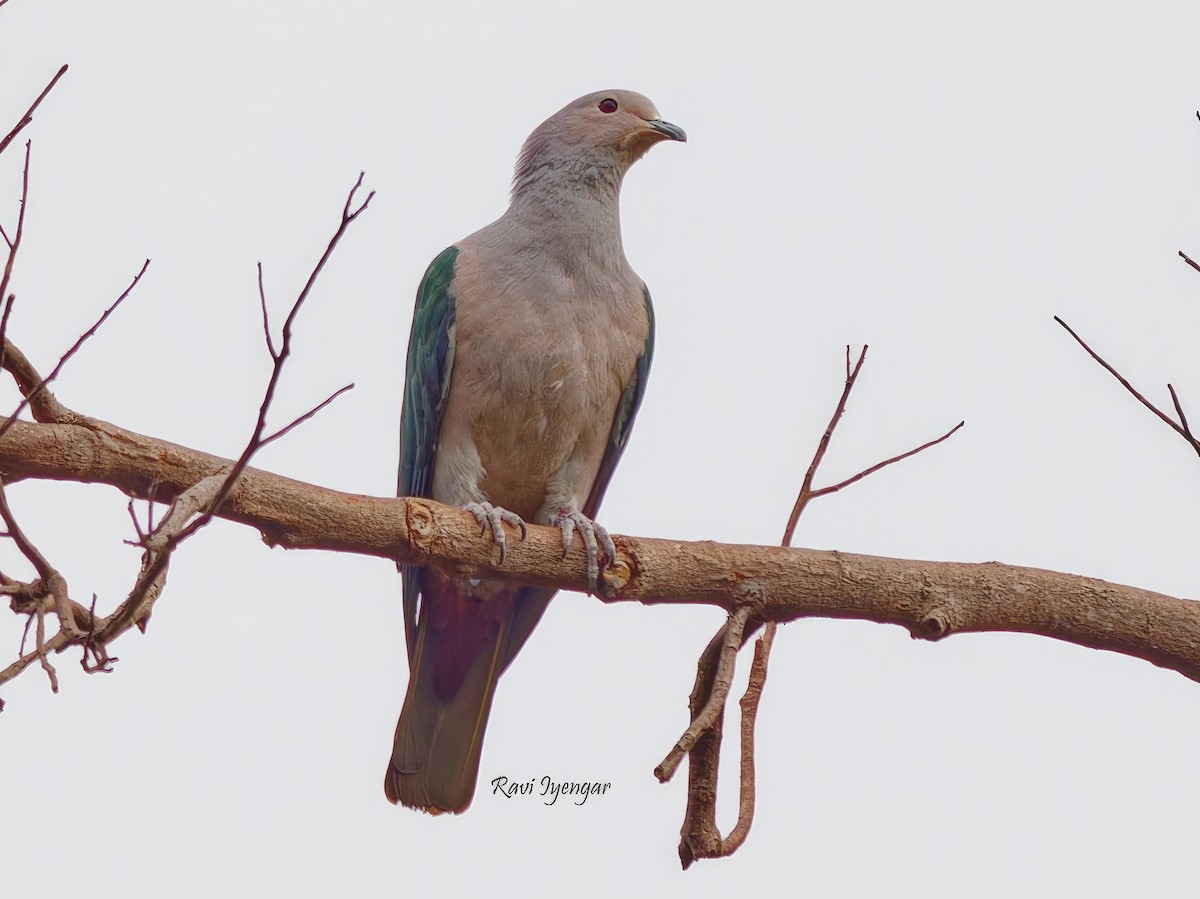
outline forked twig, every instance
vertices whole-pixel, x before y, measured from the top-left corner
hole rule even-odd
[[[32,608],[23,608],[14,600],[13,607],[15,611],[27,611],[31,620],[36,620],[36,648],[32,656],[38,658],[49,679],[52,691],[58,693],[57,673],[47,656],[44,618],[46,609],[45,599],[48,594],[60,618],[60,632],[71,632],[75,625],[69,608],[66,581],[21,529],[8,503],[3,481],[0,479],[0,518],[4,523],[7,535],[34,568],[40,580],[40,588],[32,598]],[[28,630],[28,622],[22,639],[22,654]]]
[[[47,656],[76,643],[84,646],[83,669],[90,672],[111,671],[107,643],[134,624],[143,628],[154,601],[165,585],[165,575],[173,550],[211,520],[256,452],[311,418],[354,385],[346,385],[272,434],[264,435],[267,415],[272,404],[284,364],[291,352],[292,326],[315,281],[350,224],[366,209],[375,192],[354,208],[354,199],[364,177],[361,172],[343,207],[341,222],[284,321],[281,341],[276,349],[271,337],[260,271],[260,291],[268,349],[274,364],[251,438],[238,460],[179,495],[168,513],[156,528],[151,514],[144,530],[130,508],[139,544],[146,548],[142,569],[131,593],[106,620],[94,618],[95,595],[91,612],[66,598],[65,582],[27,541],[7,508],[0,482],[0,517],[4,517],[9,533],[38,569],[55,598],[60,620],[60,631],[47,641],[44,635],[44,611],[40,604],[31,609],[37,616],[37,649],[21,656],[0,673],[0,684],[12,679],[38,658],[46,668],[56,690],[57,681]],[[28,404],[38,416],[72,415],[45,389],[87,338],[91,337],[137,284],[149,263],[148,259],[127,289],[86,333],[66,352],[50,374],[43,379],[25,356],[3,336],[8,311],[0,317],[0,364],[13,375],[25,398],[16,411],[0,428],[0,437]],[[29,593],[29,586],[11,582],[0,573],[0,592]],[[73,614],[87,622],[86,631],[68,625]],[[22,232],[18,222],[17,239]]]
[[[1177,412],[1180,416],[1180,422],[1177,422],[1148,399],[1140,392],[1119,372],[1086,343],[1063,319],[1055,315],[1054,320],[1062,326],[1091,357],[1115,378],[1127,391],[1156,416],[1175,431],[1200,455],[1200,442],[1192,433],[1188,426],[1177,395],[1172,385],[1167,385]]]
[[[676,754],[680,747],[689,746],[689,799],[679,850],[681,861],[686,870],[696,859],[725,857],[736,851],[746,840],[752,824],[756,805],[755,732],[757,713],[767,677],[769,658],[777,627],[775,622],[768,622],[756,645],[746,690],[741,700],[739,813],[737,822],[726,838],[721,836],[715,820],[716,775],[719,762],[721,723],[737,650],[753,635],[754,627],[745,632],[746,619],[739,622],[733,617],[713,639],[698,661],[697,681],[691,697],[692,724],[656,772],[661,781],[669,778],[679,763]],[[831,418],[817,445],[784,530],[782,545],[791,546],[798,520],[810,501],[836,492],[888,466],[945,441],[964,425],[963,421],[938,438],[872,466],[836,484],[814,489],[814,480],[865,360],[868,347],[864,346],[856,362],[851,365],[850,348],[846,346],[845,385]],[[737,610],[749,617],[749,605]]]
[[[267,413],[273,401],[285,361],[291,353],[292,326],[319,275],[351,223],[366,210],[376,192],[370,191],[362,203],[351,211],[355,196],[361,186],[365,173],[361,172],[348,196],[342,212],[341,222],[309,276],[283,324],[278,351],[271,346],[269,323],[266,319],[266,304],[263,296],[264,326],[274,365],[266,388],[253,434],[206,514],[197,519],[174,540],[176,544],[189,537],[209,522],[231,490],[252,457],[262,447]],[[310,417],[346,390],[350,389],[351,385],[337,391],[326,400],[288,425],[269,439],[280,436]]]
[[[350,211],[355,196],[365,176],[361,173],[348,196],[339,225],[294,303],[285,321],[279,346],[275,348],[271,339],[265,292],[262,288],[262,265],[258,265],[260,297],[266,341],[273,363],[272,373],[266,386],[253,433],[235,464],[226,472],[219,472],[200,482],[178,498],[151,538],[144,544],[147,550],[139,577],[129,595],[106,622],[97,636],[97,643],[102,647],[134,624],[143,626],[151,606],[163,588],[167,569],[174,550],[212,520],[252,458],[262,447],[286,434],[315,415],[354,385],[346,385],[274,433],[264,436],[266,422],[292,343],[292,324],[321,271],[349,226],[367,207],[374,194],[373,190],[358,207]]]

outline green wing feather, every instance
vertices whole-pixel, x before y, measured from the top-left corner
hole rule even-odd
[[[398,483],[398,496],[431,497],[434,464],[442,416],[449,388],[454,355],[455,300],[451,289],[459,249],[450,247],[437,256],[427,269],[418,290],[408,350],[403,408],[401,419],[401,458]],[[410,660],[414,655],[416,643],[420,567],[402,566],[405,626]]]

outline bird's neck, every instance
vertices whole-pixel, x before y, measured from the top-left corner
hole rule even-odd
[[[515,182],[507,216],[536,225],[549,239],[575,251],[585,245],[593,255],[597,249],[610,251],[616,258],[623,259],[620,225],[619,196],[624,172],[610,162],[576,158],[571,160],[532,166],[519,174]]]

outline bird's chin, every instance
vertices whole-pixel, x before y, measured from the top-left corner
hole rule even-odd
[[[668,139],[666,135],[652,130],[645,130],[629,135],[624,142],[623,150],[631,156],[631,160],[636,160],[640,158],[653,146]]]

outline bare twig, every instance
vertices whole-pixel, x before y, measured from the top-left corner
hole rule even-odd
[[[135,507],[135,501],[131,498],[127,505],[127,511],[130,517],[136,533],[137,537],[136,545],[144,545],[146,538],[146,532],[143,531],[140,523],[137,517]]]
[[[351,223],[367,208],[376,192],[370,191],[364,201],[351,211],[355,196],[361,186],[365,173],[361,172],[348,195],[339,225],[311,273],[284,322],[278,352],[272,351],[274,366],[264,394],[253,434],[206,514],[199,517],[173,540],[176,544],[186,539],[209,522],[226,498],[252,457],[262,446],[267,414],[270,407],[286,361],[291,352],[292,326],[319,275]],[[347,388],[343,388],[313,410],[283,429],[277,437],[309,417],[334,399]],[[264,329],[269,337],[269,324],[266,320],[264,300]]]
[[[68,71],[68,65],[64,64],[34,101],[11,131],[0,141],[0,154],[4,151],[11,142],[32,120],[34,112],[60,79]],[[0,5],[8,1],[3,0]]]
[[[1190,428],[1187,418],[1175,389],[1171,383],[1167,384],[1175,410],[1179,417],[1180,423],[1186,436],[1194,442],[1195,437]]]
[[[1200,264],[1199,264],[1182,251],[1179,251],[1178,255],[1189,265],[1194,269],[1200,272]]]
[[[689,750],[689,800],[678,853],[685,869],[697,859],[726,857],[743,845],[753,822],[756,800],[754,737],[757,714],[768,671],[769,658],[778,624],[768,620],[762,637],[757,641],[746,691],[741,700],[739,815],[735,827],[723,838],[715,820],[715,796],[720,747],[721,722],[737,650],[754,632],[745,633],[738,627],[736,644],[732,641],[733,617],[728,627],[711,642],[698,662],[698,674],[691,705],[694,713],[701,695],[709,698],[680,741],[655,772],[661,781],[670,777],[682,756],[680,748]],[[863,367],[868,347],[864,346],[853,366],[847,345],[844,386],[831,419],[818,442],[784,530],[781,546],[790,546],[801,514],[813,499],[836,492],[889,465],[916,454],[946,440],[965,424],[961,422],[947,433],[912,450],[880,462],[835,485],[814,489],[813,481],[844,411],[850,394]],[[714,666],[713,647],[721,637],[720,656]]]
[[[946,433],[915,448],[880,462],[834,485],[824,487],[812,492],[810,499],[836,492],[886,467],[910,457],[945,441],[965,425],[965,421],[960,421]]]
[[[755,813],[756,787],[755,754],[755,730],[757,714],[767,675],[769,658],[777,627],[776,622],[767,622],[762,636],[756,643],[751,669],[746,690],[740,702],[741,712],[741,742],[739,808],[738,818],[733,829],[721,842],[721,856],[727,856],[738,850],[748,835]]]
[[[27,406],[37,402],[39,392],[56,379],[65,365],[89,338],[93,336],[110,316],[130,294],[145,273],[150,263],[148,258],[135,277],[120,295],[100,316],[72,345],[60,358],[55,366],[47,376],[41,379],[31,389],[19,382],[24,397],[14,411],[0,426],[0,438],[4,435],[16,420],[21,411]],[[11,370],[13,354],[11,344],[5,343],[5,366]]]
[[[1076,332],[1059,317],[1055,315],[1054,320],[1062,326],[1092,358],[1121,383],[1122,386],[1144,406],[1186,440],[1196,453],[1200,456],[1200,442],[1190,433],[1190,429],[1177,422],[1150,401],[1141,393],[1122,375],[1111,365],[1090,347]]]
[[[309,420],[342,395],[355,387],[355,383],[349,383],[338,389],[325,399],[315,406],[272,434],[262,439],[259,444],[259,449],[281,438],[300,425]]]
[[[143,631],[153,605],[164,588],[172,552],[181,541],[180,535],[194,515],[211,509],[212,501],[227,479],[227,472],[219,472],[202,480],[177,497],[157,528],[141,541],[145,550],[142,567],[134,586],[125,600],[105,621],[95,636],[95,645],[104,647],[135,624]]]
[[[827,427],[819,441],[802,483],[802,485],[785,528],[783,541],[785,545],[789,545],[800,516],[812,497],[812,483],[816,472],[823,459],[837,424],[844,413],[847,401],[863,365],[869,346],[864,345],[855,365],[851,369],[850,362],[850,349],[848,344],[846,350],[846,376],[843,390]]]
[[[9,537],[34,568],[41,582],[41,587],[49,596],[60,622],[60,631],[68,634],[77,633],[77,626],[71,607],[66,581],[21,529],[8,503],[2,479],[0,481],[0,517],[4,522]],[[36,617],[36,654],[50,681],[52,692],[59,692],[56,671],[46,656],[45,617],[46,604],[42,596],[34,598],[31,614]],[[22,641],[22,652],[24,644],[24,635]]]
[[[291,352],[292,324],[322,269],[350,224],[364,211],[373,196],[373,191],[352,213],[351,205],[364,176],[361,172],[346,201],[340,223],[290,311],[283,328],[281,341],[277,351],[272,342],[262,278],[262,265],[258,266],[260,297],[266,341],[273,363],[272,373],[264,393],[254,431],[239,459],[228,469],[207,477],[178,498],[153,534],[143,543],[146,549],[140,574],[128,597],[106,622],[96,637],[96,644],[103,647],[134,624],[143,629],[153,604],[163,589],[172,553],[180,545],[212,520],[253,456],[265,445],[284,436],[300,424],[310,419],[354,385],[346,385],[278,431],[264,437],[265,424],[284,365]]]
[[[6,339],[3,349],[3,368],[12,375],[21,394],[29,399],[29,408],[35,421],[74,424],[83,423],[84,419],[61,404],[50,390],[42,386],[43,377],[18,347]]]
[[[262,261],[257,262],[258,286],[262,317],[265,340],[270,357],[274,361],[277,357],[277,353],[274,346],[270,330],[269,317],[265,293]]]
[[[20,527],[8,504],[3,482],[0,478],[0,517],[4,522],[7,529],[7,534],[14,542],[18,549],[33,566],[39,577],[48,585],[58,573],[36,546],[29,539]]]
[[[139,543],[145,548],[142,568],[130,594],[107,619],[97,620],[94,613],[95,594],[90,612],[67,598],[65,582],[36,552],[20,530],[4,502],[0,482],[0,511],[13,537],[32,560],[54,596],[61,629],[50,641],[45,641],[43,618],[38,618],[38,647],[34,654],[24,654],[0,674],[0,684],[18,674],[37,657],[48,667],[47,651],[59,651],[75,642],[83,645],[82,667],[89,672],[109,671],[116,658],[108,655],[107,644],[135,624],[143,630],[155,600],[163,589],[172,551],[214,517],[256,451],[306,422],[354,385],[346,385],[277,431],[264,436],[266,419],[285,363],[291,351],[292,326],[316,279],[350,224],[366,209],[375,192],[355,208],[354,199],[363,179],[361,172],[345,203],[340,224],[287,316],[278,349],[271,339],[260,265],[259,282],[267,345],[274,365],[260,408],[254,431],[238,461],[220,466],[177,495],[174,504],[157,527],[153,526],[152,506],[147,514],[147,528],[143,530],[130,503],[129,511]],[[33,406],[38,420],[55,422],[65,417],[81,420],[87,427],[103,428],[105,424],[80,417],[62,407],[46,388],[72,356],[132,291],[150,264],[148,259],[127,289],[85,334],[66,352],[49,375],[43,379],[25,356],[3,336],[7,315],[0,319],[0,363],[13,374],[25,398],[15,413],[0,426],[0,438],[17,423],[17,417],[27,404]],[[153,502],[158,483],[156,478],[142,495]],[[87,631],[79,631],[71,617],[73,613],[87,621]],[[9,593],[29,592],[28,585],[12,584]],[[57,687],[51,666],[47,669]]]
[[[34,618],[34,614],[29,614],[26,620],[18,653],[19,656],[24,655],[25,651],[25,647],[30,629]]]
[[[18,675],[32,663],[47,658],[50,653],[60,652],[77,639],[69,635],[61,626],[59,630],[55,635],[45,642],[43,646],[21,656],[7,667],[0,671],[0,684],[6,683]]]
[[[35,608],[36,622],[36,640],[37,652],[43,670],[47,673],[53,693],[58,693],[59,689],[56,670],[49,660],[46,653],[45,625],[44,620],[45,611],[43,605],[39,603]]]
[[[7,345],[6,339],[8,323],[12,308],[15,301],[15,295],[9,294],[4,301],[2,314],[0,314],[0,369],[4,368]]]
[[[700,737],[711,728],[717,719],[724,713],[725,701],[732,683],[736,656],[742,646],[743,634],[750,612],[750,606],[743,606],[730,615],[721,635],[722,639],[718,663],[711,692],[703,708],[654,772],[660,782],[665,783],[672,778],[686,754],[693,749]]]
[[[346,385],[277,431],[264,437],[266,419],[286,360],[291,350],[292,326],[316,279],[350,224],[366,209],[375,192],[355,208],[354,199],[363,179],[361,172],[345,203],[340,224],[288,314],[277,349],[271,338],[260,265],[259,282],[266,342],[274,364],[253,433],[240,458],[181,492],[158,527],[154,527],[151,507],[146,531],[141,528],[131,503],[129,510],[139,542],[145,548],[142,569],[130,594],[108,619],[95,619],[95,594],[89,611],[68,599],[65,581],[26,538],[8,508],[0,481],[0,512],[9,533],[37,569],[42,582],[53,597],[61,628],[48,642],[45,638],[44,606],[39,600],[31,609],[30,621],[37,621],[37,649],[28,655],[23,648],[17,661],[0,672],[0,684],[17,675],[37,657],[57,690],[57,676],[46,654],[76,643],[83,645],[82,668],[90,673],[111,671],[112,658],[106,645],[134,624],[143,630],[154,602],[163,590],[172,550],[211,520],[254,454],[265,445],[286,435],[354,386]],[[0,365],[12,373],[24,397],[14,414],[0,425],[0,438],[16,424],[21,410],[32,405],[38,421],[80,421],[88,426],[102,427],[102,423],[76,416],[60,404],[45,386],[55,379],[67,362],[129,295],[149,266],[148,259],[125,291],[61,358],[45,379],[5,336],[10,298],[0,319]],[[8,272],[21,238],[28,178],[28,164],[18,226],[9,251]],[[0,574],[5,590],[15,596],[33,593],[34,586],[10,582]],[[87,631],[80,631],[73,618],[73,612],[87,623]],[[157,480],[149,488],[147,498],[153,501]]]
[[[80,662],[82,669],[87,673],[109,673],[113,672],[112,663],[120,660],[116,657],[109,656],[104,645],[99,643],[95,642],[97,622],[95,616],[95,607],[97,600],[97,595],[93,592],[90,610],[90,617],[88,630],[82,645],[82,655]],[[88,660],[89,654],[93,657],[94,663]]]
[[[28,197],[30,155],[31,151],[31,142],[27,140],[22,180],[22,190],[17,225],[13,238],[10,242],[6,233],[5,238],[9,248],[3,272],[0,276],[0,297],[6,297],[16,256],[20,246]]]

